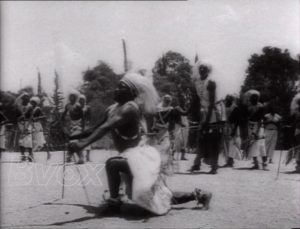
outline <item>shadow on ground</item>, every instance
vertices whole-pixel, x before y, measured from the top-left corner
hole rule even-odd
[[[62,226],[66,224],[82,222],[94,219],[99,219],[107,217],[112,218],[121,218],[125,219],[129,221],[141,221],[145,224],[150,218],[159,217],[144,209],[134,204],[130,204],[126,203],[121,206],[120,212],[104,211],[105,207],[104,205],[96,206],[98,207],[94,206],[79,204],[56,203],[45,203],[42,205],[46,205],[69,206],[74,206],[83,208],[88,213],[94,216],[87,216],[78,218],[71,220],[56,222],[50,224],[36,225],[29,225],[32,226]],[[170,209],[177,211],[188,209],[193,210],[202,210],[202,206],[197,206],[192,208],[188,207],[180,207],[174,206]]]
[[[232,168],[235,170],[240,170],[255,171],[260,170],[265,171],[269,171],[269,169],[254,169],[251,167],[241,167],[239,168]]]
[[[195,172],[186,171],[188,172],[175,172],[175,174],[182,175],[201,175],[199,174],[206,175],[212,175],[208,173],[210,172],[196,171],[198,172],[193,171]]]
[[[94,206],[85,205],[81,204],[76,204],[54,203],[46,203],[43,205],[64,205],[80,207],[86,210],[87,213],[92,214],[94,215],[92,216],[87,216],[71,220],[52,223],[44,226],[59,226],[64,225],[70,223],[76,223],[85,221],[93,219],[97,219],[107,217],[113,217],[122,218],[131,221],[140,220],[144,220],[145,223],[150,217],[156,217],[156,216],[142,208],[136,205],[132,204],[123,204],[121,207],[120,212],[118,212],[106,211],[105,206],[106,205],[101,205],[96,207]]]
[[[288,171],[286,172],[280,172],[283,174],[298,174],[299,176],[300,172],[296,171]]]

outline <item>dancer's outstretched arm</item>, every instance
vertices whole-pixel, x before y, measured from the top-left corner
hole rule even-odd
[[[121,126],[129,121],[133,119],[136,119],[139,115],[138,110],[133,106],[129,104],[125,104],[120,110],[116,111],[113,115],[109,114],[106,114],[107,117],[103,123],[96,128],[94,130],[89,136],[85,138],[75,142],[71,142],[69,146],[70,150],[76,152],[81,150],[87,146],[100,139],[111,130],[120,126]]]

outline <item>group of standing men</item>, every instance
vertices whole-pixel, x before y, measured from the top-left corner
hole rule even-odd
[[[259,161],[261,161],[261,169],[267,170],[267,163],[273,163],[273,158],[278,136],[278,132],[281,126],[282,117],[276,111],[276,105],[274,99],[263,104],[259,102],[260,98],[260,92],[256,90],[250,90],[244,93],[241,99],[233,95],[227,95],[224,101],[217,101],[217,83],[208,77],[212,71],[212,67],[208,64],[203,63],[199,63],[194,66],[192,78],[196,89],[197,97],[197,101],[200,105],[199,119],[198,123],[194,124],[198,126],[197,131],[191,128],[190,133],[196,133],[196,140],[197,144],[194,144],[197,154],[193,165],[190,170],[195,171],[200,170],[201,160],[212,166],[209,174],[216,174],[219,167],[218,162],[219,153],[223,150],[227,159],[226,163],[223,167],[233,167],[234,159],[240,159],[244,158],[253,160],[253,165],[250,169],[256,170],[260,168]],[[294,122],[292,128],[295,127],[294,146],[288,153],[288,159],[296,158],[296,168],[294,173],[300,173],[300,143],[299,139],[300,133],[299,128],[300,124],[300,93],[295,96],[292,102],[291,108],[291,112]]]
[[[31,162],[34,161],[34,157],[33,152],[40,151],[43,147],[47,152],[47,160],[50,159],[49,147],[46,143],[42,121],[46,118],[40,106],[41,102],[40,98],[36,96],[31,96],[27,93],[23,93],[15,99],[13,98],[9,99],[9,96],[2,96],[7,98],[1,99],[0,122],[1,122],[0,137],[0,158],[2,153],[6,148],[6,126],[10,124],[17,124],[17,131],[15,135],[17,134],[19,139],[18,143],[21,154],[21,161],[27,161]],[[88,127],[90,119],[90,108],[86,103],[86,99],[84,95],[76,92],[73,92],[69,94],[68,102],[59,121],[61,130],[67,135],[70,135],[82,132]],[[78,159],[76,163],[80,164],[84,163],[83,152],[78,152]],[[87,151],[86,156],[86,161],[90,161],[90,151],[91,147],[90,146],[85,149]],[[69,162],[75,159],[72,154],[68,153],[66,158],[68,163]],[[25,154],[27,150],[28,155]]]
[[[217,174],[219,155],[222,149],[227,159],[226,163],[223,167],[233,167],[234,159],[252,158],[253,165],[250,169],[256,170],[260,168],[259,161],[261,161],[261,169],[267,170],[267,163],[273,163],[273,156],[277,141],[279,128],[282,117],[276,111],[274,101],[263,104],[259,102],[260,94],[257,90],[249,90],[243,95],[241,101],[236,95],[227,95],[224,101],[217,101],[217,85],[215,81],[209,77],[213,69],[210,65],[202,62],[195,65],[193,72],[192,79],[195,87],[197,104],[191,102],[190,106],[197,106],[199,110],[199,116],[198,121],[194,122],[190,120],[191,126],[183,126],[183,129],[189,129],[188,143],[191,144],[186,146],[194,149],[197,155],[190,170],[192,172],[200,170],[202,160],[211,166],[210,174]],[[174,108],[170,107],[171,96],[165,95],[161,107],[158,107],[155,122],[156,125],[154,130],[169,130],[170,139],[172,148],[176,149],[175,145],[180,139],[180,137],[175,140],[174,121],[172,123],[172,116],[189,115],[192,109],[187,108],[186,112],[178,107]],[[161,144],[166,138],[166,133],[161,139]],[[296,168],[296,172],[299,172],[299,164]],[[184,153],[186,149],[178,149]],[[177,124],[181,125],[180,120]],[[296,159],[298,164],[300,160]],[[190,139],[194,139],[192,143]],[[182,138],[186,136],[181,135]]]
[[[40,107],[39,106],[40,102],[40,98],[36,96],[31,97],[26,93],[22,93],[18,98],[14,99],[9,99],[5,100],[1,101],[1,110],[0,114],[1,120],[1,130],[0,143],[1,152],[6,149],[6,125],[17,123],[19,136],[19,146],[21,153],[21,161],[27,161],[32,162],[34,159],[33,152],[39,150],[44,147],[46,143],[41,122],[45,117]],[[50,155],[47,150],[47,157],[49,160]],[[28,155],[26,157],[25,152],[28,151]]]

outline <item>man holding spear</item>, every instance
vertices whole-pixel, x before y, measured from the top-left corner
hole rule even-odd
[[[193,165],[190,170],[192,172],[196,170],[200,170],[201,160],[202,156],[211,167],[209,174],[217,174],[219,153],[221,147],[222,133],[223,128],[222,115],[217,107],[217,85],[215,81],[211,79],[211,75],[213,70],[211,65],[203,62],[197,62],[193,68],[193,72],[192,79],[195,85],[196,89],[200,102],[200,116],[199,139],[197,139],[199,145],[197,155],[194,161]]]

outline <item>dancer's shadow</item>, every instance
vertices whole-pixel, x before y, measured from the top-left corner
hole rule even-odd
[[[19,164],[23,162],[19,161],[0,161],[0,163],[18,163]]]
[[[210,175],[209,172],[197,171],[192,172],[188,171],[186,172],[175,172],[175,174],[182,175],[200,175],[201,174]]]
[[[232,168],[235,170],[242,170],[246,171],[244,170],[249,171],[270,171],[270,170],[266,168],[264,169],[254,169],[251,167],[241,167],[239,168]]]
[[[244,170],[251,171],[260,170],[258,169],[254,169],[251,167],[240,167],[238,168],[232,168],[235,170]]]
[[[198,210],[203,210],[203,207],[199,206],[194,207],[190,208],[192,207],[175,207],[173,205],[171,209],[174,210],[187,210],[187,209],[191,210],[195,210],[200,211]]]
[[[152,213],[134,204],[128,204],[126,203],[121,206],[120,212],[106,212],[102,210],[104,210],[104,206],[103,205],[97,206],[99,207],[94,206],[79,204],[54,203],[46,203],[43,205],[64,205],[80,207],[86,210],[87,213],[92,214],[94,215],[92,216],[88,216],[77,218],[72,220],[57,222],[47,225],[50,226],[59,226],[64,225],[70,223],[74,223],[81,222],[93,219],[97,219],[107,217],[112,217],[123,218],[130,221],[145,220],[146,220],[151,217],[156,217]]]
[[[291,174],[289,175],[293,174],[295,175],[298,174],[299,176],[300,172],[294,171],[287,171],[285,172],[280,172],[283,174]]]

